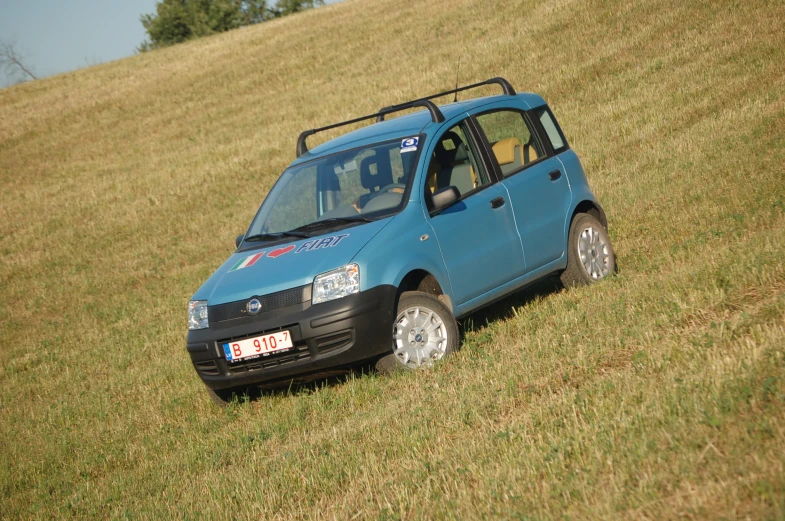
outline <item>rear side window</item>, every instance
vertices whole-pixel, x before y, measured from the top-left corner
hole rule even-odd
[[[514,173],[545,155],[543,148],[530,128],[521,112],[513,110],[501,110],[475,116],[491,147],[496,160],[505,176]]]
[[[559,152],[567,146],[564,138],[551,113],[547,110],[540,110],[538,113],[538,118],[550,142],[555,153]]]

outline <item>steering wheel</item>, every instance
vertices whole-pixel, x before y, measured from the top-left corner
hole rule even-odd
[[[380,194],[392,191],[396,191],[397,188],[400,191],[397,193],[402,193],[405,191],[406,185],[402,183],[393,183],[385,186],[380,189],[376,194]]]

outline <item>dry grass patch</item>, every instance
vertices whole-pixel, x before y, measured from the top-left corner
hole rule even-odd
[[[350,0],[299,15],[0,91],[0,288],[0,518],[412,519],[416,518],[781,519],[785,514],[785,179],[785,83],[781,2],[520,2]],[[461,352],[432,371],[385,378],[367,375],[275,393],[217,411],[208,400],[184,350],[185,302],[226,255],[280,171],[292,160],[298,132],[452,86],[459,55],[462,84],[505,75],[517,89],[540,92],[554,109],[610,218],[610,232],[621,262],[621,274],[601,285],[569,291],[530,290],[469,317]]]

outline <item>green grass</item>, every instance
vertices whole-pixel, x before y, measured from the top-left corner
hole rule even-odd
[[[784,519],[785,513],[785,38],[782,2],[510,2],[350,0],[283,19],[0,91],[0,321],[0,518],[414,519],[419,518],[594,519]],[[293,159],[298,132],[453,86],[457,57],[461,56],[461,84],[505,75],[517,89],[538,92],[548,100],[586,169],[592,187],[605,208],[622,271],[606,283],[564,292],[527,291],[469,317],[462,350],[431,371],[386,377],[354,375],[345,381],[276,392],[220,410],[212,406],[185,353],[185,304],[197,287],[225,258],[281,170]]]

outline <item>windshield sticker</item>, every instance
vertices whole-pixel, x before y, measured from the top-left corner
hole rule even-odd
[[[265,252],[264,251],[259,253],[246,257],[237,262],[228,272],[231,272],[245,268],[254,265],[260,258],[264,256]]]
[[[286,247],[280,248],[271,251],[266,255],[269,257],[275,258],[279,256],[283,255],[293,250],[295,248],[294,244]]]
[[[298,254],[304,251],[312,251],[323,248],[330,248],[337,245],[345,238],[349,236],[349,234],[343,234],[341,235],[333,236],[320,239],[311,240],[304,243],[299,247],[295,253]]]
[[[400,152],[403,153],[409,152],[416,151],[418,147],[419,137],[413,137],[411,138],[407,138],[402,140],[401,144],[401,148]]]

